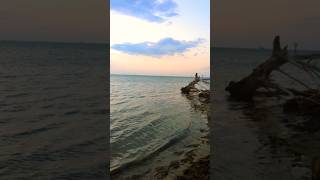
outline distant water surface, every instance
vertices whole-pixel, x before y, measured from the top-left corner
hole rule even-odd
[[[107,117],[106,110],[106,84],[104,84],[107,75],[105,71],[107,59],[106,54],[107,46],[96,44],[37,43],[19,42],[0,42],[0,158],[0,179],[105,179],[106,169],[106,122]]]

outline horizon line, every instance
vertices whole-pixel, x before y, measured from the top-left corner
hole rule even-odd
[[[182,76],[178,75],[157,75],[141,74],[124,74],[114,73],[110,73],[110,75],[116,75],[131,76],[146,76],[161,77],[182,77],[193,78],[193,76],[184,76],[180,75]],[[210,78],[210,76],[204,76],[204,78]]]
[[[255,47],[257,48],[253,47],[230,47],[219,46],[215,47],[209,47],[211,48],[230,49],[240,49],[255,50],[264,50],[270,51],[274,50],[270,47]],[[320,49],[297,49],[297,51],[320,51]],[[294,49],[292,48],[288,48],[289,51],[294,51]]]
[[[90,44],[103,45],[107,45],[110,43],[106,42],[94,42],[78,41],[61,41],[45,40],[0,40],[0,43],[51,43],[68,44]]]
[[[63,41],[45,40],[0,40],[0,43],[51,43],[70,44],[86,44],[105,45],[110,45],[110,42],[97,42],[79,41]],[[220,46],[214,47],[216,46],[210,46],[210,49],[218,48],[222,49],[238,49],[257,50],[263,50],[272,51],[272,48],[268,47],[264,48],[266,47],[234,47]],[[320,51],[320,49],[297,49],[297,51]],[[295,50],[291,48],[287,49],[290,51],[294,51]],[[111,50],[111,47],[110,48]]]

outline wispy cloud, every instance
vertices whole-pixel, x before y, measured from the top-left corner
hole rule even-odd
[[[155,22],[159,23],[163,22],[169,18],[178,15],[176,11],[177,5],[173,0],[111,0],[110,4],[111,6],[111,10],[114,10],[127,15],[132,16],[146,20],[151,22]]]
[[[178,54],[178,53],[182,53],[188,50],[197,46],[204,41],[203,39],[199,39],[194,41],[183,41],[175,40],[171,38],[164,38],[157,42],[149,42],[135,43],[137,44],[130,43],[116,44],[111,47],[114,49],[128,54],[137,55],[142,55],[158,57],[162,56]]]

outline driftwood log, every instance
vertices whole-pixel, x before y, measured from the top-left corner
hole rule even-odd
[[[262,92],[257,90],[262,87],[268,91],[268,95],[281,97],[281,95],[289,96],[283,105],[283,111],[290,113],[297,113],[305,115],[310,115],[313,117],[320,117],[320,92],[319,88],[313,88],[315,84],[312,87],[293,75],[286,72],[280,69],[281,66],[287,63],[293,65],[301,70],[312,78],[318,82],[318,87],[320,87],[320,68],[316,65],[310,63],[319,58],[320,60],[320,55],[315,54],[307,55],[296,55],[292,57],[289,57],[287,47],[282,48],[280,44],[280,37],[276,36],[273,42],[273,51],[271,57],[254,69],[252,73],[237,82],[231,81],[225,90],[229,92],[232,99],[244,101],[251,101],[253,97]],[[284,75],[288,78],[299,84],[305,88],[305,90],[298,90],[290,88],[284,88],[275,83],[273,83],[270,76],[273,71],[276,71]]]
[[[279,69],[279,67],[288,62],[288,53],[287,46],[281,49],[280,41],[280,37],[276,36],[273,43],[273,51],[272,56],[263,63],[253,70],[251,74],[241,80],[237,82],[231,81],[226,88],[232,98],[240,100],[251,100],[255,94],[257,90],[262,87],[269,88],[271,87],[280,90],[276,85],[271,82],[270,78],[270,74],[275,70]]]
[[[301,70],[312,78],[316,79],[318,82],[318,87],[320,87],[320,68],[317,66],[310,63],[316,59],[320,59],[320,54],[302,55],[297,55],[293,57],[289,57],[287,47],[281,48],[279,35],[274,39],[273,46],[273,52],[270,58],[261,64],[250,74],[237,82],[231,81],[225,90],[230,93],[231,98],[238,100],[242,100],[247,101],[252,100],[255,95],[257,95],[259,88],[272,89],[279,91],[276,94],[286,93],[286,95],[292,95],[283,103],[283,109],[285,112],[296,113],[313,117],[309,120],[315,119],[318,120],[320,115],[320,92],[319,88],[313,88],[297,78],[293,75],[285,72],[279,68],[286,63],[290,63]],[[290,88],[282,88],[271,81],[270,75],[274,70],[281,73],[292,80],[303,86],[306,90],[298,90]],[[313,159],[312,166],[312,180],[320,180],[320,158],[318,157]],[[318,126],[312,123],[313,128],[318,128]]]
[[[205,103],[209,103],[210,99],[210,90],[201,90],[196,88],[195,85],[201,81],[197,75],[196,73],[195,79],[186,86],[181,88],[181,93],[183,94],[195,96],[198,96],[200,101]]]
[[[191,92],[196,92],[199,90],[195,88],[195,84],[198,82],[195,80],[191,82],[186,86],[181,88],[181,92],[184,94],[189,94]]]

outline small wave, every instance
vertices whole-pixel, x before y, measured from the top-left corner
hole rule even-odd
[[[112,106],[124,104],[129,102],[126,100],[122,100],[124,101],[119,101],[115,103],[109,104]]]
[[[147,117],[151,118],[150,120],[142,122],[140,121],[129,122],[125,120],[123,121],[117,121],[117,123],[112,124],[111,131],[112,136],[113,134],[113,138],[111,139],[117,139],[117,141],[124,139],[125,139],[131,136],[132,137],[136,134],[140,132],[144,132],[143,128],[144,129],[149,129],[147,128],[151,127],[155,126],[155,123],[160,122],[166,118],[162,117],[165,115],[156,115],[151,113],[147,111],[142,111],[144,112],[136,112],[138,113],[134,115],[132,114],[130,118],[131,119],[140,119],[143,117],[145,120]],[[128,126],[129,125],[133,128],[124,128],[124,126]],[[116,135],[115,132],[118,132]],[[123,129],[122,131],[120,130]]]
[[[143,105],[139,104],[124,104],[128,106],[126,106],[122,108],[116,109],[118,110],[114,110],[113,109],[112,114],[118,113],[120,114],[124,113],[128,113],[135,112],[135,111],[140,109],[143,108]],[[111,104],[110,106],[111,108],[116,105]]]
[[[51,105],[46,105],[40,107],[43,109],[47,109],[52,108],[56,105],[53,104],[49,104]]]
[[[3,75],[5,76],[1,76],[1,78],[9,79],[13,79],[18,77],[15,75]]]
[[[104,115],[108,113],[107,109],[98,109],[100,110],[96,110],[90,113],[96,115],[98,114],[99,115]]]
[[[78,110],[72,110],[74,111],[69,111],[64,113],[64,115],[71,115],[80,113],[80,111]]]
[[[41,89],[46,91],[47,90],[58,90],[66,88],[64,87],[59,86],[55,86],[53,87],[45,87]]]
[[[163,151],[168,148],[177,143],[181,140],[187,136],[190,129],[188,128],[186,129],[184,129],[180,134],[169,140],[161,146],[152,152],[151,152],[143,157],[131,161],[120,165],[116,167],[111,167],[110,171],[111,175],[117,174],[118,173],[131,166],[137,165],[145,161],[146,160],[155,156],[159,153]]]
[[[42,101],[51,101],[59,99],[67,98],[72,96],[72,94],[69,94],[65,95],[57,96],[50,98],[43,98]]]
[[[27,93],[17,93],[19,94],[7,95],[6,98],[13,98],[25,96],[30,95]]]
[[[21,106],[15,106],[11,107],[11,109],[5,109],[1,111],[3,112],[10,112],[8,113],[21,112],[26,111],[28,108]]]
[[[55,127],[42,127],[44,128],[39,128],[23,132],[15,134],[10,136],[11,137],[15,138],[23,136],[28,136],[40,133],[45,132],[52,129],[57,128]]]
[[[56,114],[48,113],[47,114],[43,114],[38,116],[40,120],[50,118],[48,117],[52,117],[56,116]]]

